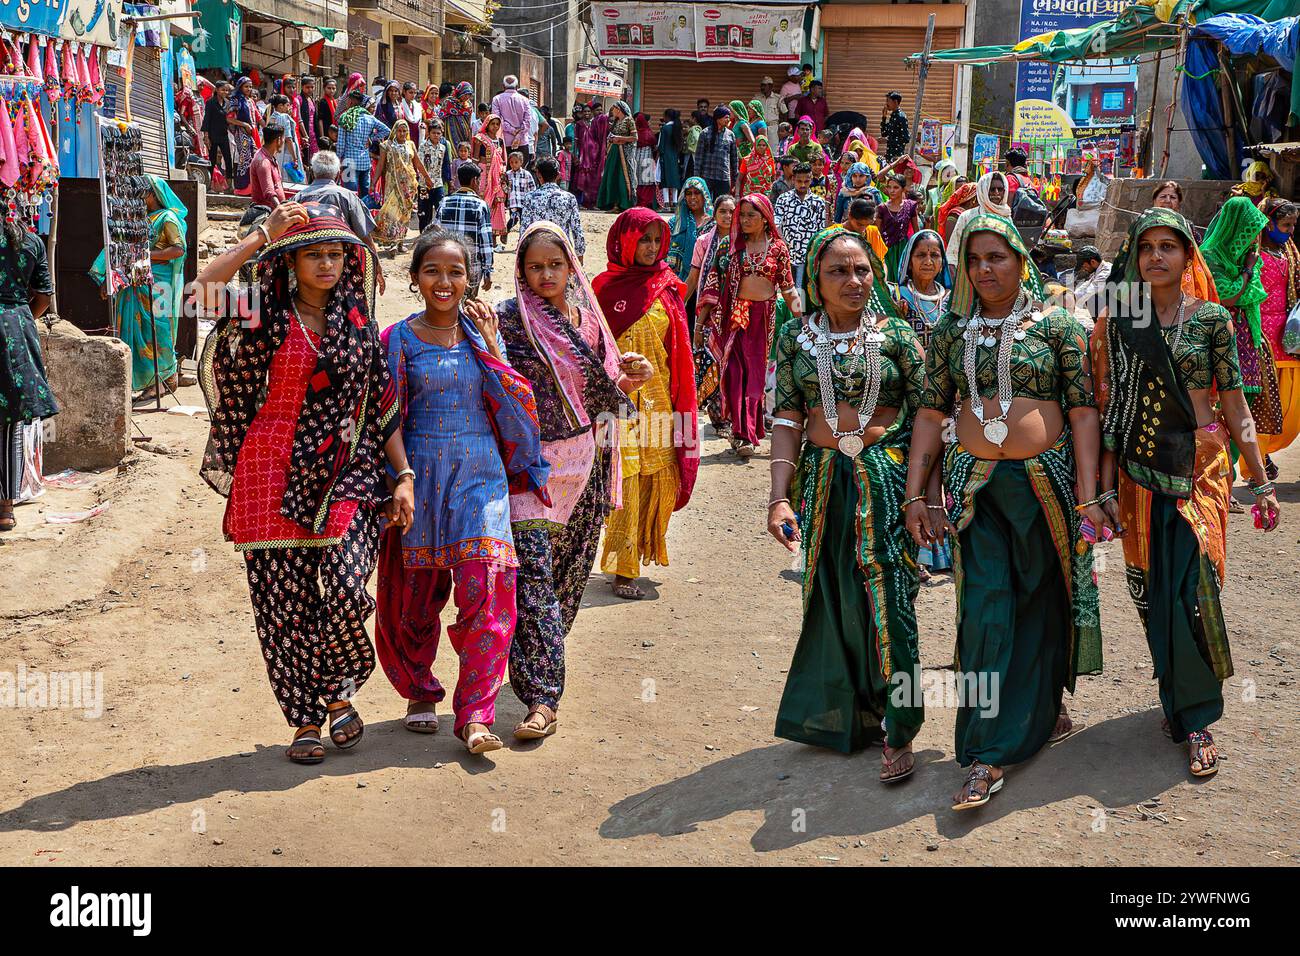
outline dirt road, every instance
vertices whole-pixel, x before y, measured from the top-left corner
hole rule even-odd
[[[88,490],[50,491],[40,503],[19,508],[20,530],[0,538],[0,670],[33,683],[41,672],[87,672],[102,679],[103,711],[0,706],[0,864],[559,864],[563,863],[922,864],[1283,864],[1296,862],[1297,604],[1300,588],[1300,484],[1300,453],[1282,454],[1283,529],[1265,538],[1245,516],[1233,516],[1226,604],[1236,669],[1216,734],[1226,755],[1219,776],[1190,783],[1184,751],[1161,737],[1149,656],[1126,590],[1118,548],[1102,573],[1105,674],[1083,679],[1070,707],[1088,729],[1009,774],[1007,787],[981,813],[955,815],[947,807],[960,778],[952,757],[953,708],[928,700],[915,778],[890,790],[877,783],[879,750],[847,758],[774,739],[774,715],[798,630],[800,594],[787,554],[764,535],[767,459],[739,463],[708,429],[695,498],[670,526],[671,567],[649,569],[650,599],[630,605],[593,576],[568,647],[568,682],[558,734],[541,745],[514,745],[487,757],[469,757],[447,728],[432,738],[402,731],[403,703],[380,673],[358,695],[369,728],[361,746],[314,767],[293,766],[282,756],[289,734],[271,694],[253,628],[241,560],[219,534],[223,503],[197,477],[207,420],[168,414],[136,419],[154,443]],[[953,585],[924,587],[918,608],[924,664],[940,670],[952,660]],[[401,263],[388,259],[384,324],[415,310]],[[45,525],[44,512],[72,510],[109,500],[108,512],[82,525]],[[587,216],[589,271],[603,268],[606,215]],[[503,736],[524,712],[507,688],[497,710]],[[454,657],[444,653],[438,676],[454,681]],[[509,276],[514,256],[506,255],[498,273]],[[182,400],[202,404],[196,388]]]

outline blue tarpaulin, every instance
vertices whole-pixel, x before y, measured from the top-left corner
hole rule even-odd
[[[1290,17],[1270,22],[1253,15],[1239,14],[1221,14],[1199,22],[1190,35],[1186,53],[1182,106],[1193,139],[1212,179],[1236,179],[1240,174],[1246,144],[1244,128],[1238,127],[1235,156],[1229,157],[1226,131],[1217,78],[1217,45],[1221,43],[1230,55],[1266,56],[1292,75],[1289,124],[1294,126],[1300,118],[1300,88],[1295,84],[1294,69],[1300,42],[1300,17]],[[1250,104],[1249,90],[1245,101]]]

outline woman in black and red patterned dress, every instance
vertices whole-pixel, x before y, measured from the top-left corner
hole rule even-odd
[[[386,499],[382,459],[391,466],[389,515],[404,531],[412,519],[412,475],[397,424],[396,395],[371,309],[376,265],[368,249],[330,207],[289,203],[279,206],[264,225],[207,266],[195,280],[200,298],[221,316],[204,349],[200,376],[212,422],[201,474],[216,491],[229,497],[222,530],[244,555],[257,628],[273,689],[295,736],[286,756],[297,763],[319,763],[325,758],[320,731],[328,715],[333,743],[343,750],[359,742],[364,726],[350,700],[374,669],[374,651],[364,625],[376,605],[365,589],[377,558],[379,504]],[[258,296],[251,307],[225,308],[227,283],[252,256],[258,255]]]

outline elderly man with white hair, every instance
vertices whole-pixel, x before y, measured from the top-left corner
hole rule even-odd
[[[501,134],[504,140],[507,153],[517,151],[524,154],[525,165],[530,161],[534,149],[535,123],[531,101],[518,90],[519,80],[514,74],[504,77],[502,92],[493,97],[489,111],[500,118],[502,125]]]
[[[318,203],[335,208],[351,230],[361,238],[378,260],[379,251],[371,235],[375,227],[371,214],[354,191],[343,186],[338,182],[341,168],[340,158],[335,152],[328,150],[319,150],[312,156],[310,164],[312,176],[312,182],[297,193],[296,200],[301,203]],[[385,282],[382,270],[376,268],[379,294],[385,292]]]

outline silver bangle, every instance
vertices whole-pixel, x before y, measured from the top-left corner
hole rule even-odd
[[[791,460],[783,458],[774,458],[769,459],[773,464],[778,463],[783,463],[788,464],[797,469],[799,464]]]
[[[779,426],[783,426],[802,431],[804,426],[802,424],[786,418],[773,418],[772,423],[774,428]]]
[[[409,467],[408,467],[396,473],[395,482],[400,482],[402,478],[409,475],[413,480],[416,475],[415,471]]]
[[[790,504],[790,499],[786,498],[778,498],[769,501],[768,505],[769,509],[777,504],[783,503]]]
[[[256,224],[255,229],[261,232],[264,238],[264,244],[269,245],[272,241],[268,230],[263,221]]]

